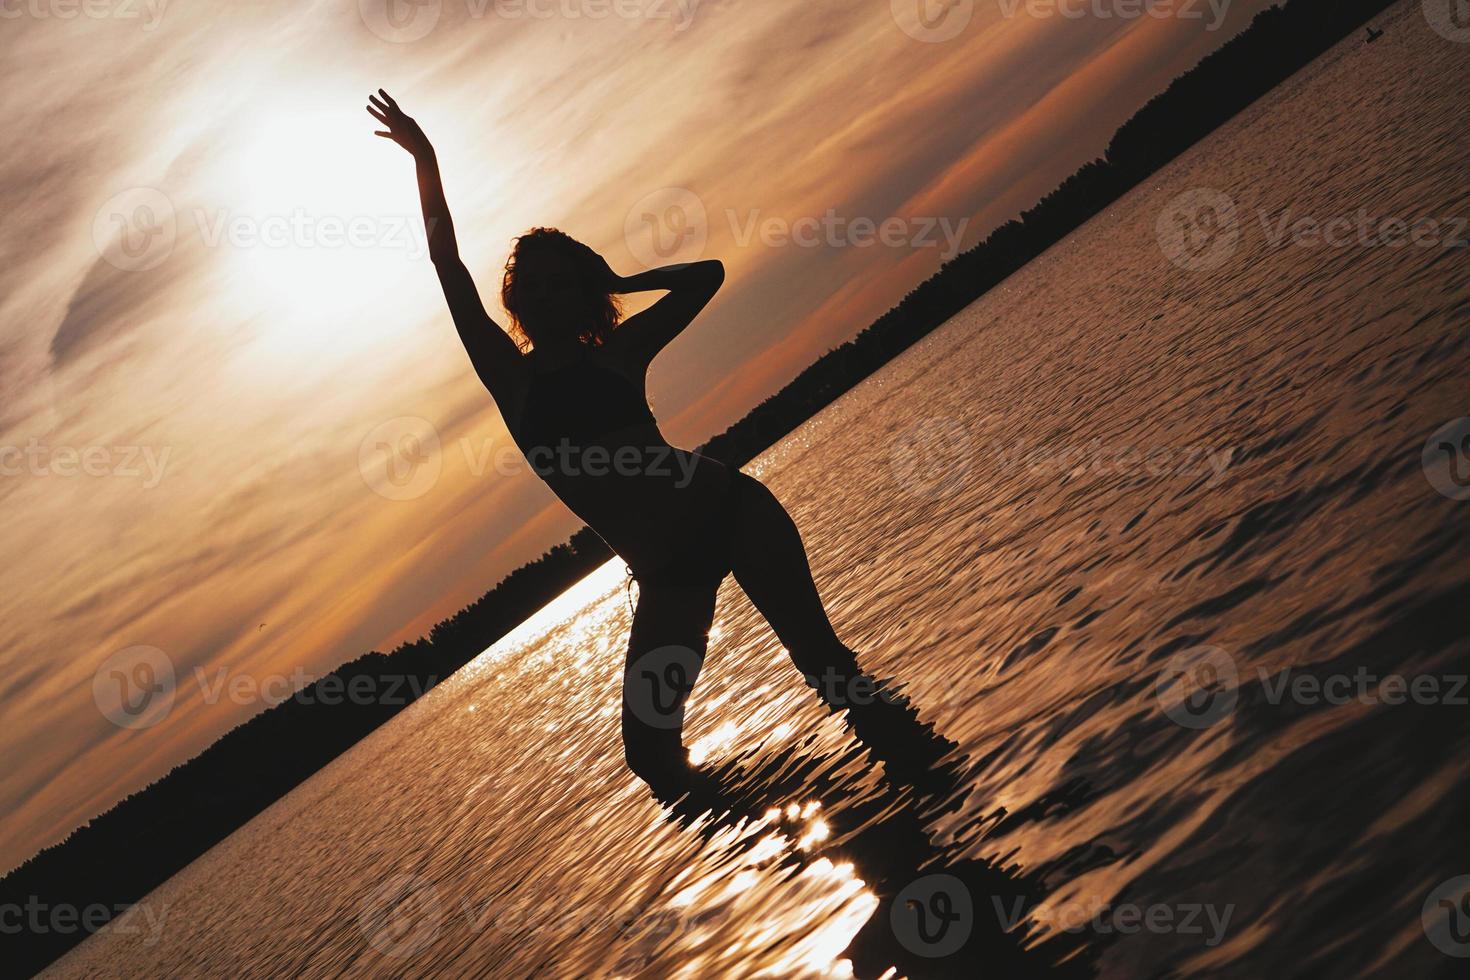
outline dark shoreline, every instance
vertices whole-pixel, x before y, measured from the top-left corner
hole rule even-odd
[[[104,909],[91,927],[139,899],[294,788],[610,557],[601,541],[586,528],[536,561],[514,571],[483,597],[433,628],[428,636],[386,654],[368,652],[232,731],[204,751],[0,878],[0,906],[71,908],[77,920],[87,908]],[[1261,13],[1249,27],[1181,77],[1119,128],[1102,159],[1088,163],[1032,208],[947,264],[856,337],[827,354],[701,449],[732,464],[743,465],[1299,70],[1391,4],[1390,0],[1293,0]],[[40,969],[77,944],[91,929],[24,929],[6,936],[13,968],[27,974]],[[354,686],[380,693],[370,700],[331,695]]]

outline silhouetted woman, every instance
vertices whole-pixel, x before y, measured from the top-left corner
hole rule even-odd
[[[640,586],[625,675],[622,732],[628,765],[660,794],[677,793],[689,771],[681,736],[684,703],[702,664],[720,582],[730,572],[783,642],[796,666],[834,711],[848,709],[847,722],[866,740],[898,727],[916,727],[911,712],[887,695],[880,697],[828,620],[813,581],[801,539],[791,517],[764,484],[717,461],[672,447],[662,436],[647,403],[644,381],[651,362],[709,302],[724,280],[720,261],[701,261],[619,278],[596,252],[559,231],[539,227],[518,238],[504,271],[501,296],[519,343],[490,319],[459,253],[434,151],[421,128],[381,89],[367,110],[387,128],[378,132],[414,155],[430,250],[452,317],[473,366],[499,408],[518,447],[548,486],[626,562]],[[617,294],[662,290],[668,294],[640,314],[621,320]]]

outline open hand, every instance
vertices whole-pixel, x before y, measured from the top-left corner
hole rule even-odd
[[[393,98],[380,88],[377,95],[370,95],[367,111],[388,129],[375,131],[375,135],[392,140],[416,157],[432,149],[428,139],[415,120],[404,113]]]

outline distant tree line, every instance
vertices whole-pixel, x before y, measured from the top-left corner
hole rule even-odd
[[[0,879],[0,908],[99,909],[105,919],[143,896],[294,788],[612,556],[604,543],[586,527],[535,561],[514,571],[474,603],[432,628],[427,637],[402,645],[389,654],[368,652],[225,735],[213,745]],[[704,452],[741,466],[1029,262],[1386,7],[1393,0],[1294,0],[1260,13],[1250,26],[1169,86],[1118,130],[1102,159],[1089,162],[1031,209],[996,229],[985,241],[955,257],[851,341],[831,351],[705,446]],[[25,928],[0,932],[13,971],[37,971],[82,940],[87,931]],[[356,686],[393,697],[343,697]],[[10,919],[25,926],[25,912]]]
[[[326,765],[612,556],[594,533],[584,528],[534,561],[515,570],[479,600],[433,627],[428,637],[403,644],[388,655],[373,651],[345,664],[224,735],[210,747],[20,866],[0,883],[0,947],[15,951],[4,958],[20,976],[40,969],[86,937],[84,932],[47,926],[44,933],[29,929],[29,901],[46,917],[56,908],[95,909],[105,922],[124,905],[135,902]]]
[[[1003,224],[977,245],[953,258],[856,337],[825,355],[701,449],[722,461],[743,465],[1076,229],[1391,4],[1393,0],[1294,0],[1261,12],[1246,29],[1179,78],[1131,118],[1114,135],[1103,158],[1087,163],[1018,219]]]

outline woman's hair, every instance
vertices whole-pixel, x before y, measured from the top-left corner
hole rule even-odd
[[[579,322],[575,324],[579,340],[592,346],[600,346],[616,327],[621,317],[621,309],[616,295],[608,291],[606,264],[594,250],[556,228],[536,227],[516,238],[504,269],[500,301],[511,317],[511,335],[523,351],[534,344],[525,326],[517,295],[519,273],[546,262],[557,282],[557,288],[567,290]]]

